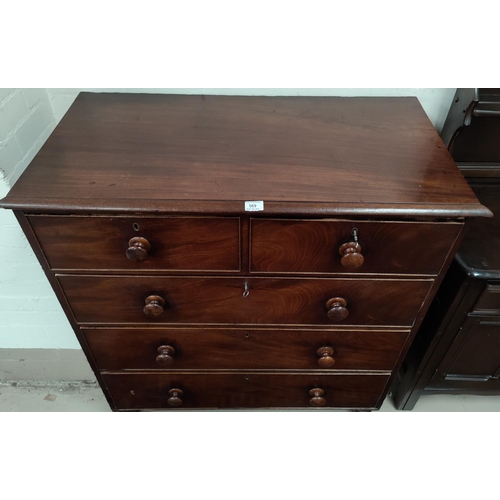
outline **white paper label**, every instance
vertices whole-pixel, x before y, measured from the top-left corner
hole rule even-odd
[[[262,201],[245,201],[245,211],[263,211],[264,209],[264,202]]]

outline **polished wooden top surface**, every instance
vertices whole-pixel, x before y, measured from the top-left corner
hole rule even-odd
[[[478,202],[416,98],[254,97],[81,93],[29,167],[0,205],[6,207],[37,211],[121,211],[244,213],[244,200],[264,200],[266,214],[352,215],[456,217],[490,214]]]

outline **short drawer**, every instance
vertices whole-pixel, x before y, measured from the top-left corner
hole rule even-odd
[[[494,283],[496,284],[489,283],[485,288],[473,308],[473,312],[476,313],[477,312],[483,314],[499,314],[500,310],[500,283]]]
[[[408,336],[408,332],[394,331],[389,332],[373,331],[326,331],[206,329],[134,329],[84,328],[83,332],[99,369],[108,371],[129,370],[263,369],[308,370],[320,369],[337,370],[372,370],[391,371],[396,362]]]
[[[343,221],[337,220],[297,220],[251,219],[251,271],[259,273],[367,273],[437,275],[462,227],[461,223],[384,222]],[[360,249],[356,249],[359,255],[347,257],[348,253],[354,253],[348,243],[354,243],[353,229],[355,229]]]
[[[194,374],[175,373],[171,374],[104,374],[103,377],[118,410],[136,409],[252,408],[376,408],[388,380],[388,375],[364,375],[354,374],[332,375],[312,374],[308,375],[255,373],[209,374]]]
[[[433,280],[417,280],[327,279],[190,277],[125,276],[120,277],[59,275],[59,280],[78,323],[217,324],[303,325],[362,325],[379,326],[384,325],[410,327],[430,288]]]
[[[157,217],[143,218],[139,217],[29,216],[28,219],[42,247],[51,268],[57,270],[94,270],[169,271],[238,271],[240,267],[240,242],[239,217]]]

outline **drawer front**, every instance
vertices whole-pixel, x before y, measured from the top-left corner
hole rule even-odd
[[[498,315],[500,312],[500,283],[493,284],[489,283],[485,288],[473,308],[473,312],[476,313],[477,312],[483,314],[494,314]]]
[[[46,257],[52,269],[153,271],[157,270],[208,271],[239,271],[240,267],[239,218],[193,217],[159,217],[155,218],[52,216],[29,216],[29,221],[42,247]]]
[[[142,323],[229,324],[352,325],[372,325],[411,326],[433,282],[429,280],[310,279],[237,278],[201,277],[196,278],[143,276],[123,277],[88,276],[58,276],[77,322],[83,323]]]
[[[458,333],[439,366],[437,372],[446,380],[475,380],[479,384],[500,379],[500,317],[485,316],[481,317],[469,315],[461,327]]]
[[[370,370],[390,371],[394,366],[408,336],[408,332],[347,331],[341,332],[258,330],[166,329],[117,329],[96,328],[82,330],[100,371],[128,370],[265,369],[286,369]]]
[[[462,224],[454,223],[426,223],[410,222],[406,223],[384,222],[335,221],[251,219],[251,271],[262,273],[364,273],[411,274],[437,275],[441,268],[452,245],[462,228]],[[348,258],[344,259],[340,252],[341,246],[353,240],[352,231],[357,228],[357,235],[363,262],[359,264],[360,260],[350,263]],[[343,267],[350,265],[359,265],[358,267]],[[344,247],[343,252],[348,250]]]
[[[388,380],[388,375],[323,375],[319,374],[307,375],[238,373],[226,374],[193,374],[175,373],[173,374],[129,374],[103,375],[105,382],[118,409],[249,408],[313,408],[311,401],[315,396],[309,392],[314,389],[322,389],[324,402],[321,408],[375,408]],[[180,389],[182,393],[173,393],[172,389]],[[321,403],[317,400],[312,403]]]

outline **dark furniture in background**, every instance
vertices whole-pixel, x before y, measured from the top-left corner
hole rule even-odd
[[[403,364],[392,391],[397,409],[411,410],[421,394],[447,393],[452,394],[462,393],[484,395],[500,394],[500,89],[458,89],[454,99],[441,135],[450,152],[480,201],[493,212],[494,217],[489,219],[479,218],[474,220],[438,292]]]
[[[470,217],[492,215],[478,202],[416,98],[333,98],[187,96],[82,93],[1,205],[14,210],[66,313],[113,410],[224,408],[320,408],[379,409],[463,235]]]

